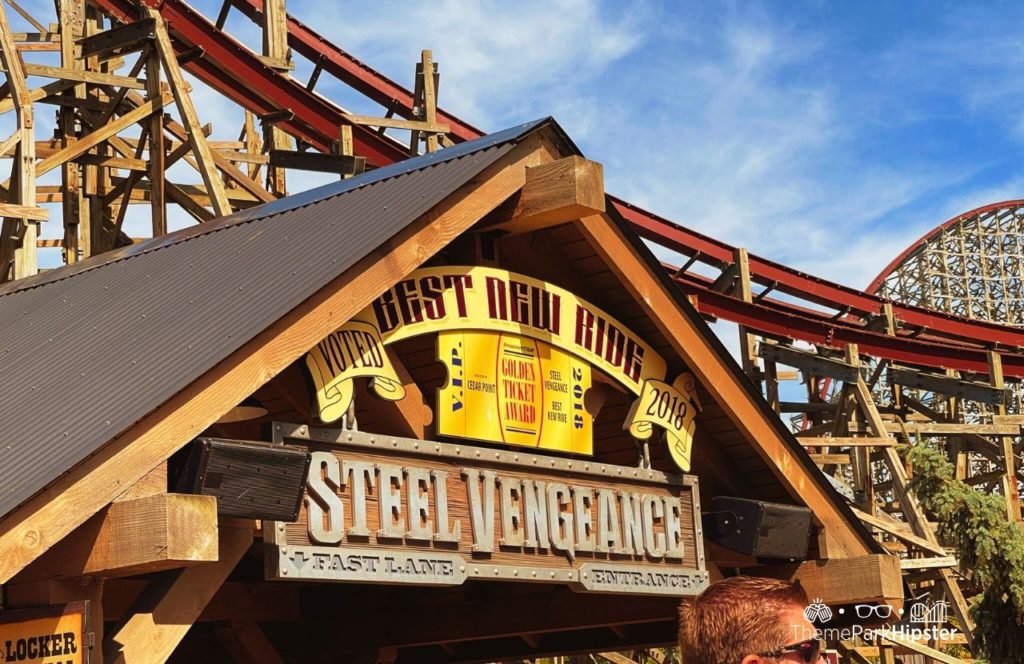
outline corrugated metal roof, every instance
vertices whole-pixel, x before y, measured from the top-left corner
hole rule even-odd
[[[27,279],[0,288],[0,508],[4,516],[204,374],[222,360],[514,147],[518,140],[542,126],[555,126],[541,120],[323,187]]]

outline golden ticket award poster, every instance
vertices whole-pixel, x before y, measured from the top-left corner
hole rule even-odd
[[[438,356],[448,369],[448,383],[439,390],[437,432],[442,435],[483,440],[589,455],[593,452],[592,417],[584,408],[584,397],[591,384],[591,366],[556,347],[532,338],[513,334],[484,331],[442,332],[438,335]]]

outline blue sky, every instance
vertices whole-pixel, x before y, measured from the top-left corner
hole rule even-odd
[[[405,82],[420,48],[431,47],[441,66],[441,105],[483,128],[495,129],[545,114],[555,115],[591,158],[604,162],[608,189],[654,211],[755,252],[860,288],[904,247],[939,222],[977,205],[1022,195],[1019,153],[1024,134],[1020,105],[1024,92],[1024,44],[1011,28],[1021,20],[1022,6],[1010,4],[968,5],[915,2],[640,3],[633,5],[585,0],[527,3],[375,3],[370,13],[322,16],[313,3],[291,0],[290,9],[368,63]]]
[[[960,5],[931,2],[620,3],[595,0],[436,2],[327,3],[313,0],[289,0],[289,11],[343,48],[407,86],[421,48],[432,48],[441,70],[440,102],[450,112],[491,131],[545,115],[554,115],[590,158],[604,163],[608,190],[671,219],[768,257],[861,288],[902,248],[942,220],[981,204],[1021,196],[1024,180],[1017,156],[1024,141],[1024,120],[1018,107],[1024,98],[1024,47],[1016,32],[1024,7],[1009,3]],[[214,138],[236,139],[242,116],[232,105],[197,83],[194,94],[204,120],[214,122]],[[359,96],[324,77],[317,90],[355,112],[381,112]],[[258,48],[258,29],[235,12],[227,28]],[[44,21],[54,21],[51,4],[36,0],[28,3]],[[195,2],[206,15],[215,17],[221,2]],[[295,177],[291,189],[310,187],[323,179]],[[39,119],[41,137],[53,125],[46,106]],[[132,210],[128,225],[146,223],[141,205]],[[185,165],[171,173],[186,181],[199,180]],[[299,59],[295,77],[305,81],[312,66]],[[61,226],[55,222],[44,235],[58,236]],[[20,19],[8,11],[17,31]]]

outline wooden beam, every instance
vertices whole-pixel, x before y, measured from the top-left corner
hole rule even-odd
[[[890,383],[905,386],[993,405],[1000,405],[1005,403],[1006,394],[1004,389],[985,383],[963,380],[959,378],[902,367],[890,366],[888,370],[888,376]]]
[[[213,202],[214,216],[226,216],[232,212],[225,192],[224,183],[215,171],[214,158],[208,145],[186,83],[180,69],[163,19],[158,10],[148,6],[146,10],[147,15],[154,20],[156,49],[163,64],[174,99],[187,131],[187,138],[200,168],[200,173]]]
[[[813,373],[818,376],[828,377],[847,382],[852,382],[858,374],[858,369],[844,361],[789,347],[778,344],[767,344],[763,343],[758,346],[757,352],[760,357],[772,360],[778,363]]]
[[[928,659],[946,664],[967,664],[964,660],[906,638],[886,630],[880,630],[876,633],[879,638],[900,646],[916,654],[923,655]]]
[[[943,556],[939,557],[919,558],[908,558],[900,560],[900,566],[902,570],[917,570],[941,568],[955,568],[959,565],[957,559],[953,556]]]
[[[857,437],[837,436],[833,437],[829,436],[800,436],[796,436],[802,445],[819,447],[823,446],[830,447],[892,447],[898,444],[897,440],[892,437]]]
[[[36,180],[33,165],[35,161],[34,114],[31,97],[26,81],[26,67],[15,46],[6,14],[0,4],[0,62],[7,73],[7,82],[16,113],[17,125],[15,131],[20,135],[11,172],[12,185],[7,202],[16,206],[13,211],[29,211],[34,208]],[[37,250],[35,242],[38,236],[38,225],[26,216],[4,217],[0,247],[0,282],[5,281],[11,268],[10,276],[16,279],[35,274],[37,270]]]
[[[98,56],[107,54],[117,49],[120,55],[143,48],[147,44],[155,37],[155,27],[153,19],[141,19],[125,25],[119,26],[85,38],[80,40],[82,57]]]
[[[86,136],[68,145],[37,164],[35,170],[38,178],[68,160],[72,159],[110,138],[119,132],[147,117],[170,101],[170,95],[165,95],[157,99],[151,100],[131,111],[108,123],[101,126]]]
[[[217,540],[210,535],[217,532],[216,498],[209,496],[164,493],[114,503],[82,525],[18,576],[16,580],[28,580],[53,577],[76,577],[80,576],[119,577],[177,568],[217,560]]]
[[[829,605],[880,602],[901,606],[904,597],[899,558],[890,555],[873,554],[842,559],[814,560],[783,565],[771,565],[756,568],[755,574],[776,578],[798,580],[810,598],[820,598]]]
[[[136,664],[165,662],[253,542],[252,528],[223,527],[219,535],[219,557],[217,561],[191,567],[177,572],[174,577],[165,581],[161,579],[152,581],[125,620],[114,628],[103,644],[107,662]]]
[[[354,125],[387,128],[391,128],[413,130],[430,133],[446,133],[450,131],[450,125],[443,123],[432,123],[416,120],[408,120],[396,118],[389,118],[359,115],[345,114],[345,118]]]
[[[911,532],[905,524],[891,520],[892,517],[884,518],[872,515],[852,507],[854,512],[863,522],[896,538],[906,543],[938,556],[946,556],[946,550],[938,544],[918,536]]]
[[[365,167],[365,157],[327,154],[315,152],[272,149],[269,153],[269,166],[277,168],[293,168],[310,171],[332,173],[343,175],[352,175],[362,172]]]
[[[63,80],[61,81],[109,85],[134,89],[145,89],[145,81],[137,78],[91,71],[82,71],[38,64],[26,63],[25,68],[25,74],[29,76],[36,76]]]
[[[724,358],[705,339],[706,330],[703,323],[692,319],[680,309],[673,292],[651,272],[647,262],[640,257],[614,221],[603,215],[580,220],[577,226],[593,247],[631,292],[635,300],[660,330],[689,369],[694,372],[751,447],[758,453],[793,498],[810,508],[826,527],[834,531],[838,555],[854,556],[871,553],[873,548],[848,521],[847,513],[840,510],[838,497],[819,477],[819,470],[804,467],[803,451],[793,449],[775,423],[762,408],[759,395],[751,394],[746,384],[736,379]]]
[[[382,292],[399,281],[523,186],[526,168],[552,159],[545,144],[537,133],[521,143],[380,248],[372,252],[314,296],[270,326],[202,377],[61,478],[0,521],[0,584],[6,581],[223,415],[358,312]]]
[[[1005,436],[1000,439],[1005,474],[1002,482],[1008,516],[1011,521],[1023,527],[1021,503],[1016,467],[1016,457],[1013,438]],[[988,359],[992,387],[1005,396],[1005,383],[1001,358],[999,354],[993,351],[988,351]],[[995,405],[995,414],[1002,416],[1006,415],[1005,400]]]
[[[528,170],[526,183],[519,196],[509,220],[487,227],[488,230],[501,229],[519,233],[533,231],[603,212],[605,208],[603,169],[599,163],[590,161],[577,156],[571,156]]]
[[[234,619],[218,626],[215,631],[221,642],[238,664],[284,664],[284,660],[271,643],[264,632],[255,621],[244,619]]]
[[[30,205],[22,205],[11,203],[0,203],[0,217],[28,219],[38,221],[47,221],[49,218],[48,209]]]

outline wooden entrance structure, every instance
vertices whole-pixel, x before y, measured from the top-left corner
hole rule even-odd
[[[693,429],[692,468],[703,503],[722,494],[808,507],[814,516],[807,563],[781,566],[733,554],[706,541],[704,568],[711,579],[740,572],[800,578],[810,594],[834,605],[903,602],[898,560],[877,545],[629,227],[606,203],[600,166],[584,160],[557,124],[549,120],[525,125],[229,217],[11,284],[0,292],[0,317],[9,335],[52,329],[51,364],[11,363],[3,385],[6,432],[21,444],[7,448],[0,534],[0,575],[9,608],[90,600],[95,655],[107,661],[321,661],[469,662],[660,645],[674,642],[679,597],[643,593],[587,594],[558,584],[479,580],[449,587],[268,580],[264,567],[269,535],[266,521],[227,517],[216,498],[177,492],[176,459],[197,436],[268,442],[272,421],[308,427],[319,425],[304,354],[420,268],[466,265],[500,268],[557,286],[596,305],[665,360],[668,374],[693,373],[700,410]],[[357,379],[349,426],[371,442],[460,446],[437,432],[434,391],[446,380],[431,335],[407,338],[386,348],[406,398],[384,401]],[[593,369],[593,457],[537,451],[540,463],[603,464],[620,472],[679,473],[660,437],[643,446],[622,429],[634,397],[600,369]],[[115,341],[72,363],[75,339],[59,330],[94,328]],[[248,399],[257,399],[265,415],[234,423],[224,416]],[[29,417],[40,396],[63,409],[61,418]],[[482,444],[487,453],[516,455],[516,447]],[[130,284],[114,300],[103,293],[114,283]]]

